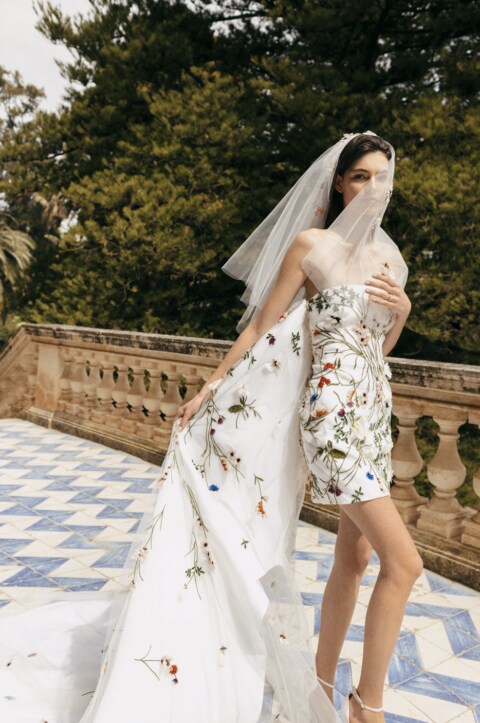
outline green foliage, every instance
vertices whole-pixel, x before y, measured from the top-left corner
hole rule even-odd
[[[133,140],[120,142],[121,154],[112,159],[111,165],[70,186],[66,193],[78,211],[78,222],[61,238],[47,277],[25,313],[28,319],[107,327],[134,328],[145,331],[207,336],[213,332],[204,325],[207,317],[218,317],[217,328],[227,336],[237,317],[229,310],[222,294],[214,293],[219,259],[228,257],[240,241],[239,231],[248,212],[249,188],[238,177],[235,164],[251,165],[251,177],[259,176],[258,158],[250,142],[252,129],[242,117],[243,86],[216,71],[193,68],[182,80],[183,91],[163,90],[155,92],[146,86],[142,89],[152,120],[147,128],[140,123],[132,127]],[[198,112],[192,123],[191,108]]]
[[[14,313],[27,320],[231,338],[244,307],[238,299],[244,287],[222,274],[220,267],[316,156],[345,132],[372,129],[392,142],[397,152],[395,191],[384,226],[398,243],[411,269],[407,289],[414,305],[404,334],[394,353],[447,358],[472,361],[478,353],[478,242],[473,231],[478,214],[473,202],[478,154],[478,74],[474,65],[480,10],[471,0],[395,3],[378,0],[335,0],[321,4],[298,0],[231,0],[220,4],[158,0],[97,0],[86,17],[68,18],[52,3],[40,3],[42,33],[72,51],[73,60],[62,65],[69,87],[63,108],[55,115],[38,111],[38,92],[17,77],[0,82],[1,100],[13,109],[10,123],[1,125],[0,188],[9,211],[37,243],[29,278],[8,299]],[[40,198],[57,209],[47,224]],[[70,226],[65,234],[59,224],[68,217]]]

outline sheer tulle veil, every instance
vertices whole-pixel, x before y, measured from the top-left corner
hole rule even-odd
[[[310,228],[324,228],[330,194],[340,154],[357,136],[376,136],[370,130],[362,134],[356,133],[346,134],[316,159],[269,214],[225,263],[221,269],[229,275],[245,282],[246,288],[241,298],[247,307],[237,326],[239,333],[254,318],[263,305],[274,286],[283,257],[297,233]],[[408,274],[408,269],[397,246],[380,225],[393,190],[395,151],[388,143],[391,153],[387,170],[373,176],[352,201],[347,205],[330,226],[320,242],[316,244],[303,260],[303,268],[318,290],[342,284],[362,283],[369,274],[386,269],[404,288]],[[291,304],[298,302],[304,295],[303,286]]]

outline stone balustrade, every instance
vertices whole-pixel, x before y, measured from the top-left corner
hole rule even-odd
[[[179,405],[192,398],[221,360],[232,343],[225,341],[55,325],[21,324],[0,356],[0,418],[20,417],[136,454],[155,463],[160,463],[167,448],[175,415]],[[466,470],[458,451],[459,428],[466,422],[478,426],[480,419],[480,368],[472,366],[388,358],[392,372],[393,412],[398,421],[396,440],[392,453],[395,482],[391,492],[397,508],[408,526],[427,565],[443,574],[480,588],[480,511],[459,505],[455,494],[465,479]],[[426,475],[434,490],[431,500],[419,495],[413,481],[425,465],[416,444],[416,423],[423,416],[431,416],[438,426],[439,443],[435,455],[427,465]],[[301,517],[334,531],[338,524],[338,510],[334,507],[313,504],[307,488]],[[480,497],[480,472],[474,476],[473,488]]]

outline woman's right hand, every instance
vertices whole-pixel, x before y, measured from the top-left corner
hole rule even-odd
[[[192,416],[197,412],[206,397],[211,393],[211,389],[206,390],[198,393],[188,402],[178,408],[174,423],[179,419],[181,420],[180,429],[183,430]]]

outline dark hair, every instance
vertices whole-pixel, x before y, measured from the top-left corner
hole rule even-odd
[[[339,215],[343,209],[343,195],[335,189],[335,180],[337,175],[343,176],[346,171],[354,164],[357,159],[366,153],[379,151],[384,153],[389,161],[392,157],[391,148],[383,139],[378,136],[369,134],[361,134],[351,139],[345,146],[340,154],[335,171],[329,197],[328,205],[325,219],[324,228],[328,228]]]

